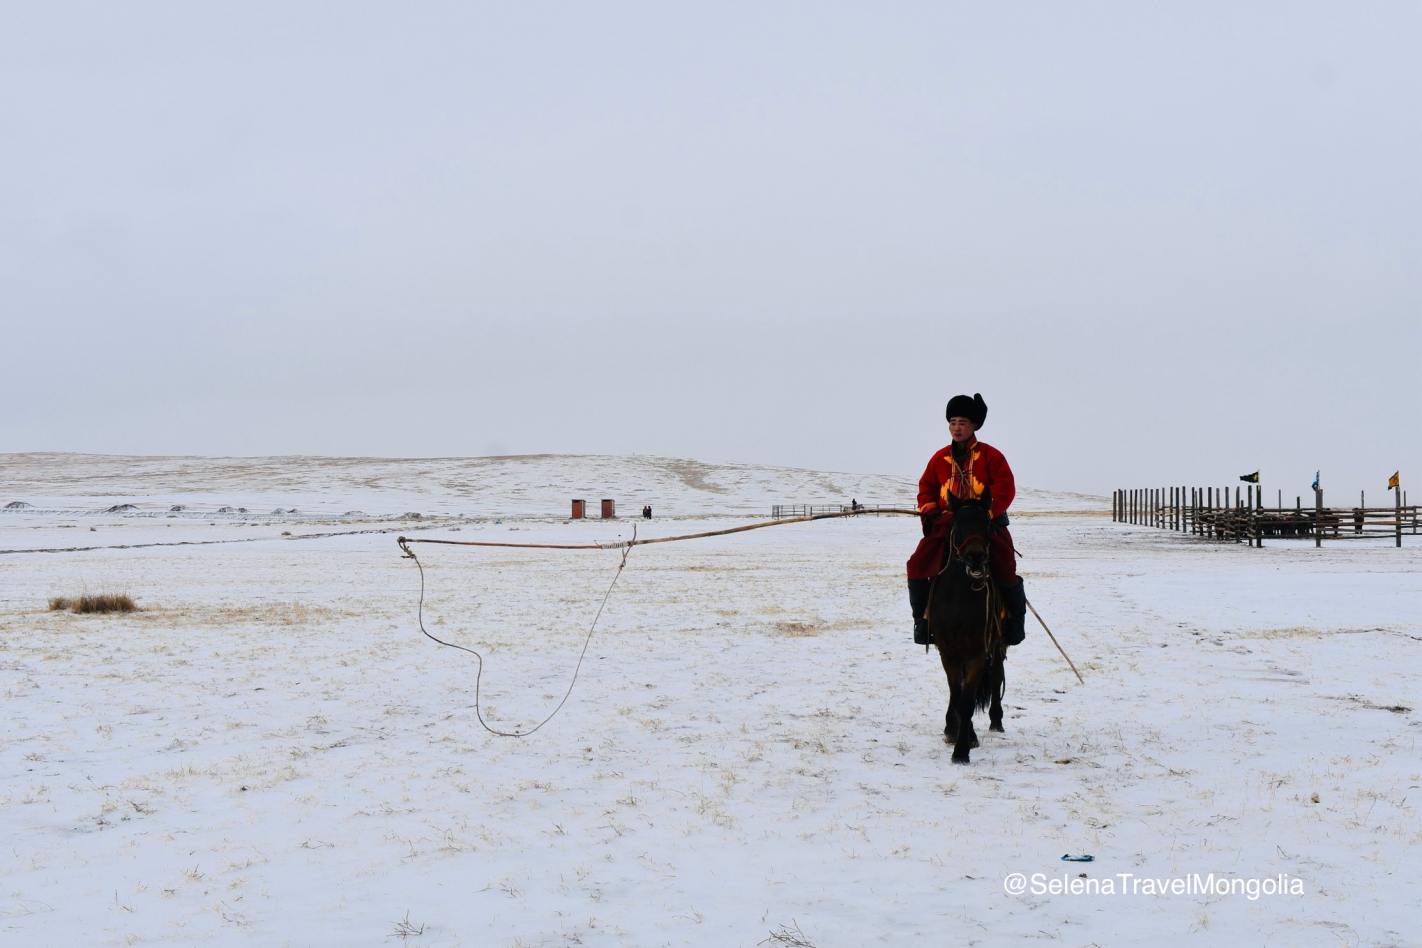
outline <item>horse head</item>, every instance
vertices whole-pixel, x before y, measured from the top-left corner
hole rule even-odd
[[[950,509],[953,514],[953,523],[949,539],[954,555],[962,561],[969,577],[977,583],[988,577],[988,546],[991,527],[991,491],[986,489],[980,498],[972,500],[960,500],[949,494]]]

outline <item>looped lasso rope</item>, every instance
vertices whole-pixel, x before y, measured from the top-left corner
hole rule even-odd
[[[871,515],[900,515],[919,516],[918,511],[898,508],[878,508],[871,510],[862,507],[855,510],[768,521],[719,530],[665,537],[637,539],[635,535],[632,540],[579,544],[550,544],[453,540],[423,537],[397,537],[398,544],[409,555],[409,543],[419,543],[454,546],[535,549],[575,550],[592,549],[609,549],[726,536],[770,527],[783,526],[829,519]]]
[[[555,708],[540,723],[525,731],[505,731],[490,726],[482,716],[480,697],[482,673],[484,662],[482,655],[475,649],[442,640],[429,633],[423,625],[423,602],[425,594],[425,578],[422,564],[409,547],[407,538],[400,537],[398,542],[407,557],[414,560],[419,570],[421,584],[418,611],[418,621],[421,632],[437,644],[467,652],[477,659],[474,708],[480,725],[491,734],[503,737],[523,738],[535,733],[551,720],[562,708],[570,696],[598,622],[612,591],[625,567],[632,546],[636,544],[636,523],[633,524],[633,541],[604,546],[600,548],[622,548],[621,560],[587,633],[579,657],[564,695]]]

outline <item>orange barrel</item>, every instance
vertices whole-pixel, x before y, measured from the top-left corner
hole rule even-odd
[[[603,519],[612,519],[616,517],[614,500],[610,499],[602,499],[601,504],[601,515]]]
[[[572,502],[572,508],[571,519],[583,519],[585,516],[585,501],[582,499],[574,499]]]

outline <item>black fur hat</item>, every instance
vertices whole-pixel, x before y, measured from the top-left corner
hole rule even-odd
[[[984,424],[988,410],[987,406],[980,394],[975,393],[971,398],[966,395],[957,395],[951,398],[947,405],[946,412],[946,418],[963,417],[973,422],[976,428],[980,429]]]

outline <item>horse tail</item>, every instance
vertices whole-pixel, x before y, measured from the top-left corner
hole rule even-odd
[[[980,676],[975,697],[975,705],[977,710],[987,710],[995,698],[1000,700],[1005,690],[1005,681],[1002,672],[1002,662],[1005,655],[999,654],[991,658]]]
[[[996,677],[992,673],[992,667],[988,667],[980,677],[975,698],[975,706],[978,711],[989,709],[996,690]]]

